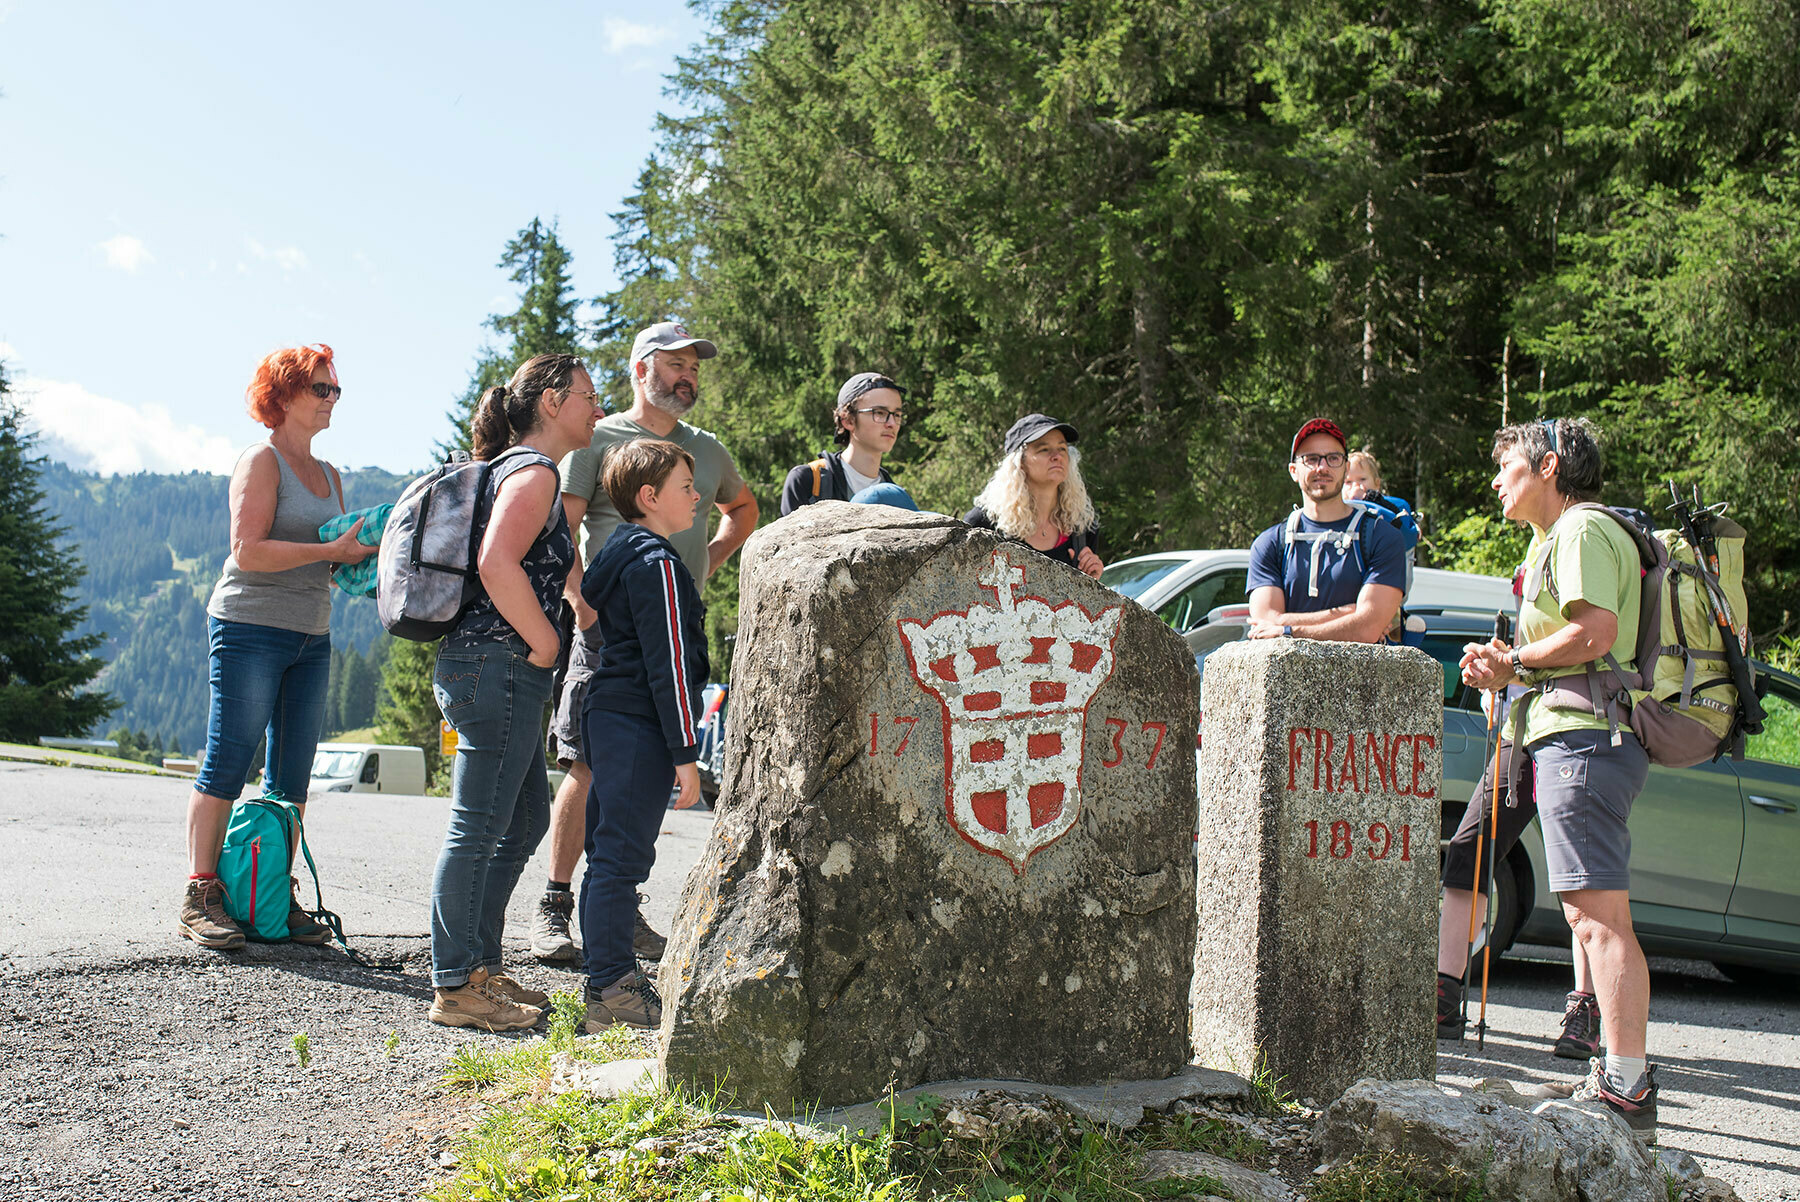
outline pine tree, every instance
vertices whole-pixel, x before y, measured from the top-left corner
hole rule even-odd
[[[76,603],[76,591],[84,571],[81,561],[56,544],[65,529],[52,521],[43,510],[44,492],[38,477],[44,460],[31,454],[36,435],[25,426],[23,411],[8,398],[4,372],[0,369],[0,741],[34,743],[42,735],[81,736],[115,709],[118,701],[104,692],[83,691],[104,665],[90,653],[104,641],[104,633],[73,634],[87,616],[87,607]]]
[[[476,404],[487,389],[506,380],[519,363],[539,353],[580,353],[582,332],[569,274],[572,257],[558,239],[555,221],[546,224],[535,216],[506,246],[497,267],[510,270],[510,279],[521,287],[520,304],[512,313],[490,315],[485,325],[508,340],[504,351],[483,347],[468,386],[448,415],[453,425],[451,438],[438,446],[442,453],[470,449],[470,424]]]

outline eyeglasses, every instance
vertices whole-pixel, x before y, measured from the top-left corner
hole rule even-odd
[[[342,390],[340,385],[316,382],[309,385],[312,395],[321,400],[341,398]]]
[[[1347,458],[1346,454],[1342,452],[1320,453],[1308,453],[1295,456],[1295,460],[1310,470],[1323,466],[1335,469],[1343,466]]]
[[[601,395],[595,390],[579,391],[570,389],[563,392],[565,399],[571,397],[585,400],[591,407],[596,408],[602,407]]]
[[[1557,431],[1557,421],[1553,418],[1542,419],[1540,423],[1547,435],[1551,451],[1560,457],[1560,443]]]
[[[900,424],[904,419],[903,411],[879,407],[852,409],[853,413],[869,415],[880,424]]]
[[[1026,449],[1027,454],[1040,458],[1048,458],[1059,454],[1066,456],[1069,452],[1069,444],[1063,443],[1061,444],[1037,444],[1029,445]]]

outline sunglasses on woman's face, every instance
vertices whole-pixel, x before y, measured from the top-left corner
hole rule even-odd
[[[309,385],[312,395],[321,400],[341,398],[342,390],[341,386],[334,384],[316,382]]]

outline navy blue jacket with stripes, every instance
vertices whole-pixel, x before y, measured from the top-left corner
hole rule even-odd
[[[697,761],[702,690],[710,669],[703,624],[704,607],[692,576],[671,543],[642,526],[622,521],[584,572],[581,589],[584,600],[598,612],[599,633],[603,641],[599,665],[588,689],[584,708],[630,713],[659,721],[676,766]]]

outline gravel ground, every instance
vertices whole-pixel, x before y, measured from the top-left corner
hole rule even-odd
[[[368,965],[352,964],[340,950],[257,946],[227,956],[176,944],[167,956],[113,968],[93,966],[40,973],[13,983],[13,1022],[0,1030],[0,1062],[11,1066],[0,1104],[0,1195],[52,1199],[135,1198],[164,1194],[200,1199],[300,1196],[353,1200],[415,1197],[449,1176],[438,1162],[453,1131],[474,1116],[470,1102],[438,1085],[448,1057],[458,1046],[523,1038],[441,1028],[421,1020],[431,994],[424,940],[358,946]],[[310,1064],[301,1068],[293,1043],[296,1033],[308,1035]],[[531,974],[541,984],[568,987],[574,976],[551,978],[547,970]]]

